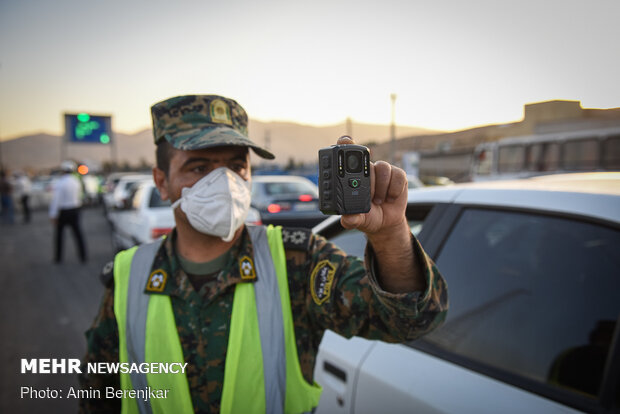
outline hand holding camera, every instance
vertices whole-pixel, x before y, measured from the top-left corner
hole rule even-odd
[[[320,209],[326,214],[342,214],[341,224],[346,228],[355,228],[368,234],[388,232],[404,225],[408,228],[405,213],[407,202],[407,183],[405,171],[384,161],[370,162],[368,148],[358,145],[348,136],[339,137],[337,145],[319,150],[319,179]]]

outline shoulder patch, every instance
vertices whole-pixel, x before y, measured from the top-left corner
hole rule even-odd
[[[304,228],[282,228],[282,236],[283,244],[285,249],[308,251],[310,247],[310,241],[312,233],[310,229]]]
[[[145,290],[146,292],[155,293],[162,293],[164,290],[167,282],[168,276],[166,272],[162,269],[156,269],[150,274]]]
[[[99,277],[99,278],[101,282],[105,287],[109,287],[113,284],[114,278],[114,261],[111,261],[105,264],[103,268]]]
[[[331,294],[332,286],[336,269],[336,266],[326,259],[318,263],[312,272],[310,283],[312,298],[317,305],[321,305],[328,300]]]
[[[240,275],[243,280],[252,280],[256,279],[256,275],[253,261],[250,257],[246,255],[239,259],[239,265]]]

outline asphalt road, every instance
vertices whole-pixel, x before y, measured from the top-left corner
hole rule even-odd
[[[103,265],[113,258],[109,228],[100,207],[82,209],[81,221],[88,252],[88,263],[80,263],[72,234],[66,228],[64,244],[64,260],[62,264],[53,264],[53,228],[44,210],[34,212],[32,221],[28,224],[17,223],[13,225],[0,224],[0,364],[0,413],[77,413],[77,400],[69,398],[30,398],[31,392],[21,398],[22,387],[32,387],[36,390],[56,389],[64,396],[71,386],[77,387],[77,377],[73,374],[21,374],[21,358],[82,358],[86,348],[84,333],[90,326],[98,309],[104,288],[98,278]]]

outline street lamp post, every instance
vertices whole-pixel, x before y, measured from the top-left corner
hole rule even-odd
[[[390,155],[390,163],[395,165],[396,159],[396,141],[395,134],[396,136],[395,113],[395,103],[397,95],[393,92],[390,96],[391,100],[391,115],[390,136],[391,140]]]

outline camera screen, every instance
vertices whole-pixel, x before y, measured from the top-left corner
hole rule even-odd
[[[363,166],[363,156],[361,151],[348,151],[345,156],[346,160],[346,171],[349,173],[358,173],[362,172]]]

